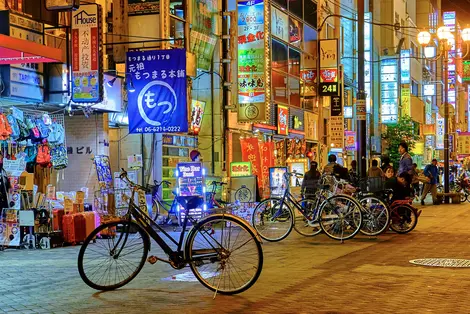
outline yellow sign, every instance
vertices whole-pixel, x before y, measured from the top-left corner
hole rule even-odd
[[[412,116],[411,115],[411,92],[409,87],[402,87],[401,92],[401,97],[402,111],[402,115]]]
[[[266,121],[266,105],[263,101],[263,103],[246,103],[248,104],[239,103],[238,108],[238,121],[241,122],[262,122]]]

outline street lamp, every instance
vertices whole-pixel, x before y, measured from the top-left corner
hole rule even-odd
[[[448,74],[449,52],[451,48],[451,43],[455,41],[455,37],[448,27],[443,26],[438,28],[436,34],[439,41],[440,51],[439,55],[432,59],[434,61],[442,57],[444,76],[444,192],[449,194],[449,161],[450,157],[449,150],[449,114],[448,91]],[[421,45],[426,46],[431,42],[432,36],[428,31],[421,31],[417,37],[418,41]],[[465,28],[461,33],[462,40],[467,43],[467,51],[464,57],[454,59],[463,59],[469,54],[470,28]],[[449,199],[446,195],[445,202],[448,203]]]

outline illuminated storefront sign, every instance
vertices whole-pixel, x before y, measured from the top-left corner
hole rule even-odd
[[[283,135],[288,135],[288,131],[289,123],[288,119],[289,115],[289,108],[284,106],[278,105],[277,108],[277,114],[278,134]]]
[[[454,11],[448,11],[443,13],[443,22],[446,27],[449,27],[450,31],[453,32],[455,31],[456,17],[456,12]]]
[[[401,92],[401,97],[402,111],[402,115],[412,116],[411,115],[411,91],[409,87],[402,87]]]
[[[435,85],[433,84],[424,84],[423,87],[423,95],[426,96],[434,96],[436,92],[435,89]]]
[[[206,102],[196,100],[192,100],[192,108],[191,119],[190,132],[193,134],[198,134],[200,130],[204,113],[205,106]]]
[[[330,39],[326,40],[320,40],[320,71],[319,75],[320,79],[320,83],[319,96],[334,96],[338,95],[339,91],[338,76],[338,43],[337,39]]]
[[[396,123],[398,118],[398,85],[397,80],[398,76],[397,65],[397,58],[383,58],[381,64],[381,123]]]
[[[463,75],[462,80],[465,81],[470,81],[470,61],[463,61]]]
[[[239,1],[238,4],[238,121],[243,122],[266,121],[268,113],[267,107],[270,100],[266,83],[271,81],[268,76],[270,72],[266,70],[268,66],[265,56],[267,50],[266,40],[269,36],[268,31],[269,22],[265,24],[265,13],[269,18],[269,6],[265,6],[263,0],[256,0],[252,1]]]
[[[366,94],[366,112],[370,113],[371,108],[371,104],[372,92],[371,85],[372,61],[371,51],[372,43],[372,28],[370,23],[371,19],[371,12],[367,12],[364,17],[365,21],[364,26],[364,60],[364,64],[365,86],[364,86]],[[346,117],[346,109],[345,111],[345,119]]]
[[[230,176],[232,177],[249,176],[253,173],[252,172],[251,162],[234,162],[230,163]]]
[[[404,84],[410,84],[410,72],[411,68],[410,59],[411,55],[410,50],[402,50],[401,53],[401,83]]]
[[[437,112],[436,125],[436,149],[442,150],[443,148],[444,150],[444,118],[438,113]]]

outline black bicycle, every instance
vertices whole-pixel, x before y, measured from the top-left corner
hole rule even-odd
[[[183,223],[183,227],[178,242],[158,225],[141,209],[133,202],[136,191],[148,189],[132,182],[127,178],[127,173],[123,170],[121,177],[130,187],[132,191],[128,212],[122,220],[106,223],[95,229],[85,241],[79,253],[78,260],[78,269],[81,277],[86,284],[95,289],[104,291],[117,289],[125,285],[135,278],[142,268],[147,260],[152,264],[159,260],[169,264],[176,269],[181,269],[188,265],[201,284],[216,293],[229,294],[235,294],[245,291],[255,283],[261,272],[263,264],[263,254],[260,240],[251,226],[240,218],[224,213],[209,215],[198,221],[189,216],[189,210],[200,207],[203,199],[197,196],[183,197],[177,197],[177,201],[181,204],[186,213]],[[150,250],[151,242],[150,238],[154,239],[168,256],[168,260],[153,256],[147,257]],[[193,226],[185,238],[185,231],[189,221]],[[168,240],[163,239],[159,233],[163,234]],[[96,243],[92,242],[96,237]]]

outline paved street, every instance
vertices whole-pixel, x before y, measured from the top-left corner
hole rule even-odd
[[[79,246],[45,251],[8,250],[0,253],[0,312],[43,313],[271,313],[470,313],[468,291],[470,287],[470,268],[439,268],[410,265],[409,260],[428,257],[470,258],[470,230],[468,222],[470,218],[470,204],[461,205],[431,206],[424,207],[418,226],[411,234],[403,235],[388,233],[378,238],[358,237],[342,245],[322,235],[314,238],[304,238],[294,233],[281,243],[264,243],[265,261],[260,279],[250,290],[237,296],[218,296],[213,300],[213,294],[201,285],[192,277],[185,282],[173,280],[172,276],[189,270],[177,271],[163,263],[147,264],[137,278],[128,286],[113,292],[99,293],[89,288],[80,280],[76,264]]]

